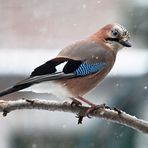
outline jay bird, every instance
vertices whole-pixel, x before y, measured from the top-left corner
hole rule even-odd
[[[87,100],[82,97],[95,87],[99,83],[100,83],[109,72],[112,68],[115,62],[117,52],[124,47],[131,47],[131,43],[129,42],[130,36],[128,32],[122,25],[118,24],[108,24],[102,28],[97,32],[85,39],[72,44],[61,50],[59,54],[54,58],[48,61],[44,64],[38,67],[31,73],[30,77],[17,83],[13,86],[0,92],[0,97],[13,93],[20,90],[25,91],[29,90],[33,90],[37,92],[46,91],[44,85],[48,89],[47,92],[54,93],[59,96],[64,96],[72,99],[76,98],[74,101],[77,99],[82,101],[88,104],[92,107],[94,104]],[[52,87],[55,87],[55,92],[52,92]]]

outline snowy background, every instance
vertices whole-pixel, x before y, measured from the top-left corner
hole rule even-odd
[[[29,76],[33,69],[54,57],[64,47],[76,41],[87,37],[91,34],[95,32],[101,27],[106,24],[116,22],[121,24],[127,28],[131,34],[132,48],[126,48],[119,52],[117,58],[115,65],[106,79],[94,90],[85,97],[91,98],[94,103],[105,103],[112,107],[116,106],[131,114],[143,119],[148,120],[147,110],[148,100],[148,22],[147,18],[148,14],[148,0],[109,0],[46,0],[42,1],[38,0],[0,0],[0,90],[4,89]],[[103,120],[95,119],[84,119],[83,125],[77,125],[77,120],[73,114],[31,110],[33,111],[24,110],[12,112],[4,119],[1,114],[0,123],[0,130],[1,134],[0,143],[0,148],[66,148],[64,147],[73,148],[120,148],[147,148],[148,143],[147,136],[126,127],[108,122]],[[14,94],[4,98],[5,99],[21,98],[23,94]],[[28,97],[39,97],[48,98],[45,94],[40,96],[33,95]]]

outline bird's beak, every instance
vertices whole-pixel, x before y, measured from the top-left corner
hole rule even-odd
[[[133,45],[127,40],[123,41],[125,40],[120,40],[119,43],[126,47],[131,47]]]

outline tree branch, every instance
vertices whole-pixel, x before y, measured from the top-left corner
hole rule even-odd
[[[21,100],[12,101],[8,101],[0,100],[0,112],[3,112],[3,116],[6,116],[7,114],[8,113],[15,110],[24,109],[39,109],[51,111],[72,112],[71,113],[79,114],[79,117],[83,117],[85,114],[85,113],[87,109],[88,111],[89,107],[83,106],[79,106],[71,107],[71,104],[66,102],[62,102],[62,103],[55,101],[44,100],[36,99],[19,99]],[[144,133],[148,133],[148,122],[141,119],[139,119],[134,116],[132,116],[122,111],[120,113],[117,111],[109,109],[101,108],[99,108],[94,112],[90,114],[92,117],[103,118],[107,120],[127,126],[136,130],[140,131]]]

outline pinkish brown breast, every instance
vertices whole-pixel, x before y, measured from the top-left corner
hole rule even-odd
[[[81,96],[85,95],[87,93],[98,85],[102,80],[107,75],[111,68],[110,69],[109,67],[105,69],[100,72],[93,74],[83,77],[74,78],[70,80],[62,80],[58,82],[64,85],[62,86],[65,87],[66,87],[74,97]]]

